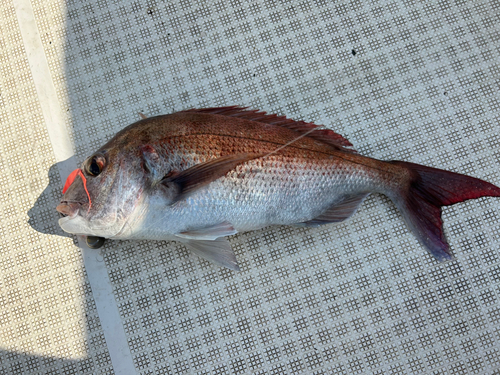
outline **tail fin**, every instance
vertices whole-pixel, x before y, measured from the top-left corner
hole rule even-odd
[[[441,206],[451,205],[460,202],[485,196],[500,197],[500,188],[494,185],[476,178],[407,162],[391,161],[390,163],[406,168],[410,173],[411,182],[391,197],[402,213],[408,225],[419,240],[438,261],[445,261],[453,258],[442,229]]]

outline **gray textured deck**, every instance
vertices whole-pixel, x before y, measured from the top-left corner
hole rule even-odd
[[[499,374],[500,365],[500,199],[484,198],[444,209],[445,229],[457,261],[438,265],[408,231],[395,207],[383,196],[370,196],[353,218],[342,224],[310,229],[275,227],[231,237],[242,271],[238,273],[218,268],[188,253],[181,244],[161,242],[109,242],[97,252],[78,248],[78,239],[66,235],[58,228],[56,207],[66,174],[117,131],[138,119],[138,111],[150,116],[195,107],[243,105],[323,124],[346,136],[360,153],[382,159],[401,159],[472,175],[500,185],[500,2],[494,1],[423,2],[414,0],[337,3],[318,1],[265,2],[261,1],[119,1],[5,0],[0,2],[0,305],[0,374],[333,374]]]

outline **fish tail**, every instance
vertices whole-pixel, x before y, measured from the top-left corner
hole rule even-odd
[[[398,191],[394,191],[389,195],[401,211],[408,225],[419,240],[437,260],[442,261],[453,259],[449,246],[443,232],[441,214],[441,207],[450,205],[470,199],[480,198],[485,196],[500,197],[500,188],[486,181],[456,173],[407,162],[391,161],[391,163],[406,169],[405,175],[410,177]]]

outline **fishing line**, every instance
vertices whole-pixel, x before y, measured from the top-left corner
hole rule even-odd
[[[289,142],[281,146],[267,154],[261,157],[263,158],[267,157],[277,152],[294,143],[300,139],[315,131],[325,127],[322,125],[318,125],[318,126],[310,130],[296,138]]]

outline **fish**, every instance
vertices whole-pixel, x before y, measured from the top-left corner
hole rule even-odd
[[[141,120],[126,127],[90,156],[66,180],[60,204],[55,209],[62,214],[58,224],[66,232],[94,239],[143,240],[172,240],[180,242],[197,255],[218,265],[239,271],[238,261],[226,236],[274,225],[288,225],[314,227],[341,222],[351,217],[370,193],[385,194],[398,208],[411,231],[427,251],[439,261],[451,260],[453,256],[443,230],[442,207],[481,197],[500,197],[500,188],[488,182],[461,174],[403,161],[384,161],[360,155],[346,138],[330,129],[310,123],[239,106],[193,109],[152,117],[141,116]]]

